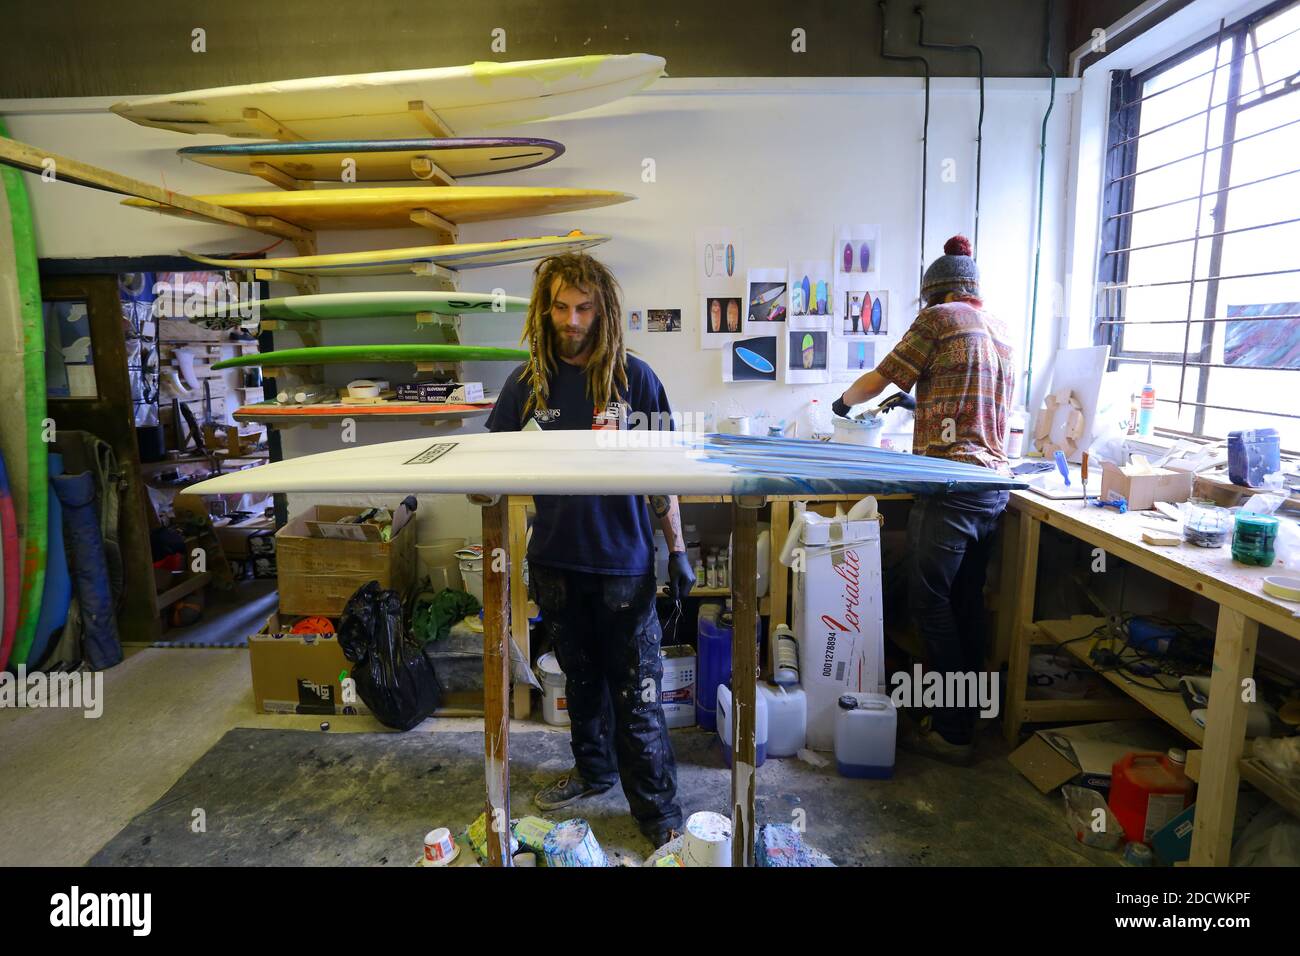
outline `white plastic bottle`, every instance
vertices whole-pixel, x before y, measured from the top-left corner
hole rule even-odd
[[[807,437],[817,440],[827,441],[833,435],[834,429],[829,409],[821,404],[819,399],[813,398],[808,405],[807,415],[809,426],[809,433]]]

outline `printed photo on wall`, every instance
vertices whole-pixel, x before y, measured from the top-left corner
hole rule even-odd
[[[746,321],[750,323],[785,322],[788,313],[786,269],[749,269],[746,304]],[[745,329],[752,332],[757,330]]]
[[[828,260],[796,261],[790,263],[788,274],[789,278],[789,328],[822,329],[830,328],[834,307],[831,290],[832,267]]]
[[[849,382],[854,381],[866,372],[874,369],[876,362],[876,342],[861,338],[851,339],[831,340],[831,362],[832,380]]]
[[[647,309],[646,314],[646,328],[648,332],[677,332],[681,330],[681,309]]]
[[[701,300],[701,347],[708,349],[722,348],[727,342],[732,340],[742,332],[742,301],[740,297],[703,296]]]
[[[722,374],[724,382],[776,382],[778,340],[776,336],[761,336],[741,339],[726,343],[722,358]]]
[[[838,321],[840,334],[846,337],[856,337],[888,334],[887,316],[888,312],[888,291],[848,290],[841,294],[841,307]]]
[[[640,310],[628,310],[628,329],[632,332],[639,332],[642,328],[642,315]]]
[[[695,240],[697,289],[701,294],[722,295],[740,295],[744,288],[743,244],[740,230],[729,227],[708,227],[697,230]]]
[[[830,381],[829,362],[829,330],[789,330],[784,337],[785,354],[781,362],[784,382],[793,384],[810,383],[821,383]]]
[[[833,260],[836,272],[836,285],[840,287],[839,277],[854,275],[873,278],[879,275],[878,250],[879,226],[872,224],[838,225],[834,231]]]

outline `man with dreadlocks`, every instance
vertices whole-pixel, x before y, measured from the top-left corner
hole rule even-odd
[[[681,601],[695,584],[683,540],[677,499],[667,496],[539,496],[528,554],[530,575],[564,676],[575,768],[538,793],[535,801],[542,810],[553,810],[607,790],[619,779],[635,819],[657,849],[681,827],[681,811],[676,801],[676,769],[659,695],[662,673],[660,628],[656,608],[652,510],[668,542],[671,597]],[[541,429],[620,429],[646,422],[651,427],[671,427],[669,403],[662,383],[646,363],[625,353],[617,282],[605,266],[585,254],[565,254],[543,260],[538,267],[523,336],[531,357],[508,376],[486,426],[493,432]]]

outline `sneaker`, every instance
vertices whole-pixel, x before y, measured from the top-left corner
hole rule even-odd
[[[555,810],[569,805],[587,797],[604,793],[609,787],[600,788],[590,785],[574,772],[570,771],[537,793],[534,800],[536,806],[545,811]]]
[[[910,720],[901,721],[898,742],[900,748],[909,752],[928,757],[956,766],[968,766],[974,760],[975,748],[973,743],[955,744],[948,741],[937,731],[933,729],[931,716],[927,715],[918,722]]]

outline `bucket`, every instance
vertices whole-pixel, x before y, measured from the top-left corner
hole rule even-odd
[[[416,543],[418,575],[422,579],[426,577],[430,579],[432,589],[435,593],[444,588],[463,590],[463,584],[456,552],[465,546],[465,538],[441,538],[428,543]]]
[[[834,419],[834,442],[852,444],[876,448],[880,447],[880,438],[884,422],[879,416],[871,416],[864,419],[849,419],[836,415]]]
[[[567,726],[570,722],[567,711],[566,688],[566,678],[553,653],[548,652],[539,657],[537,663],[543,688],[543,718],[546,723],[556,726]]]
[[[685,867],[731,867],[732,852],[731,819],[710,810],[693,813],[686,821],[683,837],[682,862]]]
[[[1229,478],[1233,484],[1257,488],[1264,486],[1264,476],[1281,470],[1280,457],[1280,435],[1274,427],[1257,429],[1229,431],[1228,440],[1228,456]]]
[[[547,867],[604,867],[610,865],[587,820],[576,818],[558,823],[544,838],[544,852]]]

